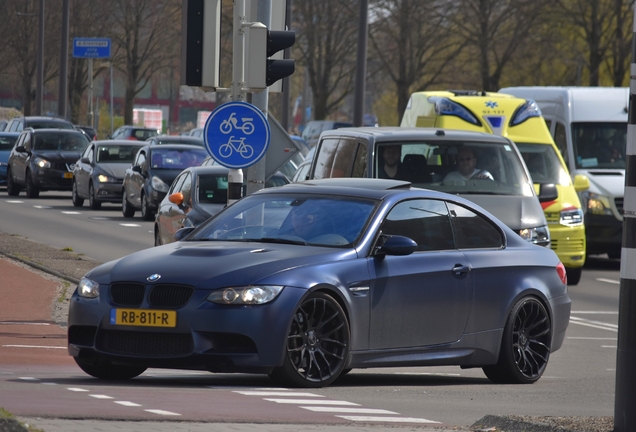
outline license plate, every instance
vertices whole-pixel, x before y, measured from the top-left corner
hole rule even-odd
[[[71,172],[68,172],[64,173],[64,178],[71,179],[69,178],[73,178],[73,173]]]
[[[137,309],[111,309],[110,318],[110,324],[115,325],[137,326],[154,327],[176,327],[176,311]]]

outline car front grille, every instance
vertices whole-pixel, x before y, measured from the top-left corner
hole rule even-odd
[[[571,240],[559,239],[551,238],[551,248],[553,251],[565,254],[572,253],[579,253],[583,250],[585,246],[584,239],[577,239]]]
[[[193,293],[193,288],[188,286],[168,285],[156,285],[151,289],[149,297],[149,303],[151,307],[164,308],[179,308],[185,305],[190,299]]]
[[[183,356],[191,354],[194,348],[193,340],[191,334],[147,332],[124,331],[118,330],[103,330],[98,333],[97,348],[102,352],[119,355],[150,357],[160,357]]]
[[[131,307],[139,307],[143,300],[145,292],[145,287],[143,284],[133,283],[115,283],[110,285],[110,292],[111,302],[117,305]]]

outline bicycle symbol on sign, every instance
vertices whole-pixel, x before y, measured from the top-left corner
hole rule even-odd
[[[241,118],[243,124],[239,126],[238,121],[236,117],[236,113],[232,113],[229,117],[220,124],[220,131],[225,134],[229,134],[235,129],[240,129],[244,134],[249,135],[253,133],[255,129],[253,122],[253,118]]]
[[[244,159],[248,159],[252,157],[254,151],[253,147],[248,144],[244,143],[245,137],[238,139],[234,139],[234,136],[230,136],[228,142],[224,144],[219,147],[219,153],[221,157],[226,158],[230,157],[236,150]]]

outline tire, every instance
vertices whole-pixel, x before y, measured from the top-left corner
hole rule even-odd
[[[27,171],[25,176],[26,178],[26,196],[29,198],[37,198],[39,195],[40,191],[38,187],[33,183],[33,180],[30,171]]]
[[[95,194],[94,187],[92,182],[90,182],[89,185],[89,205],[92,210],[99,210],[101,207],[101,202],[96,199]]]
[[[276,368],[270,373],[270,377],[284,385],[296,387],[317,388],[327,386],[337,379],[342,372],[348,360],[350,331],[347,318],[342,308],[335,299],[328,294],[317,292],[309,295],[294,312],[286,341],[286,347],[283,366]]]
[[[73,206],[78,207],[82,207],[84,202],[84,198],[79,197],[77,190],[77,185],[75,181],[74,180],[72,187],[72,200]]]
[[[124,187],[122,194],[122,213],[124,217],[129,217],[127,218],[133,217],[135,213],[135,209],[127,199],[127,195]]]
[[[145,221],[152,221],[154,218],[154,213],[149,207],[146,194],[142,192],[141,201],[141,211],[142,219]]]
[[[577,285],[580,281],[582,273],[582,267],[574,268],[572,268],[566,267],[567,278],[567,282],[568,286],[572,286]]]
[[[160,246],[162,245],[160,233],[159,234],[159,229],[157,224],[155,224],[154,231],[154,246]]]
[[[96,378],[107,380],[126,380],[134,378],[143,373],[148,368],[141,366],[116,366],[107,361],[99,359],[93,360],[77,359],[79,358],[74,357],[76,364],[87,374]]]
[[[552,329],[549,315],[542,303],[536,297],[525,297],[518,301],[513,308],[508,318],[504,329],[498,363],[495,365],[483,367],[483,371],[490,380],[496,383],[529,384],[536,382],[542,375],[548,363],[550,352],[550,346],[552,335]]]
[[[7,194],[10,196],[18,196],[20,192],[20,188],[14,181],[10,167],[8,167],[7,170]]]

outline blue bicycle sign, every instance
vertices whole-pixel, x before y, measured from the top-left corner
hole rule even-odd
[[[204,131],[204,141],[207,149],[213,159],[220,164],[229,168],[244,168],[253,165],[264,156],[269,145],[270,137],[270,127],[268,121],[259,109],[250,104],[236,101],[223,104],[216,108],[207,119]]]

